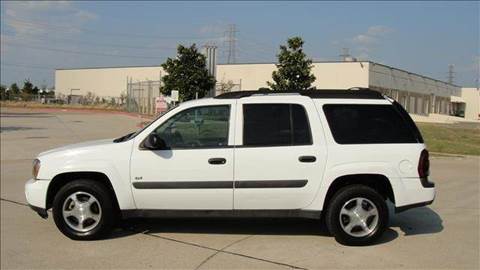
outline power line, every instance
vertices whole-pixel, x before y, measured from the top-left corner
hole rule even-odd
[[[237,52],[238,51],[240,56],[245,55],[250,58],[251,58],[255,59],[258,63],[258,59],[259,60],[267,62],[271,62],[273,63],[276,61],[273,55],[270,57],[267,55],[262,53],[256,54],[253,51],[249,50],[244,50],[240,48],[237,48]]]
[[[252,40],[249,41],[249,38],[240,33],[239,34],[240,38],[241,37],[243,43],[244,41],[253,45],[257,47],[258,48],[260,48],[270,51],[272,50],[268,48],[278,48],[278,46],[277,45],[264,43],[263,41],[259,41],[261,42],[252,39]]]
[[[197,40],[202,40],[217,39],[221,37],[212,37],[190,36],[163,36],[140,34],[129,33],[113,32],[109,31],[107,32],[99,31],[92,29],[85,28],[79,27],[75,27],[76,30],[79,30],[86,34],[89,34],[105,36],[112,36],[131,37],[135,38],[156,39],[174,39]],[[59,25],[54,25],[42,22],[34,21],[28,21],[15,18],[15,19],[9,17],[8,21],[13,21],[17,23],[29,26],[33,28],[37,28],[38,26],[42,26],[51,28],[56,29],[61,29],[68,30],[67,33],[72,33],[72,27],[65,26]]]
[[[3,66],[19,67],[24,68],[38,69],[47,70],[53,70],[56,68],[47,67],[43,66],[36,66],[21,64],[9,63],[1,62],[0,65]]]
[[[6,42],[3,42],[7,45],[11,45],[33,49],[50,51],[66,53],[83,55],[104,56],[108,57],[129,58],[150,59],[154,58],[155,59],[162,59],[166,57],[149,56],[127,55],[116,54],[100,53],[95,52],[79,51],[69,50],[39,46],[34,46],[17,43],[9,42],[10,41]]]
[[[102,43],[86,41],[73,39],[53,37],[47,36],[41,36],[35,35],[34,38],[35,40],[50,41],[56,41],[65,42],[73,44],[79,44],[95,46],[101,47],[118,48],[132,49],[151,50],[160,50],[162,49],[167,50],[171,50],[176,49],[176,46],[154,46],[150,47],[142,46],[134,46],[109,43]],[[15,36],[15,38],[17,38],[25,40],[28,38],[26,37],[21,37]],[[9,33],[13,34],[12,32]]]

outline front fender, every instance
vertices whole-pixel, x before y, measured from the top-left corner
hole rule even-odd
[[[45,169],[42,173],[42,179],[51,179],[60,174],[80,172],[94,172],[101,173],[107,176],[114,190],[120,209],[132,209],[136,208],[133,198],[129,182],[129,174],[128,165],[119,168],[119,165],[111,161],[96,159],[98,160],[86,160],[78,161],[71,160],[58,164],[54,167],[50,166],[49,169]]]

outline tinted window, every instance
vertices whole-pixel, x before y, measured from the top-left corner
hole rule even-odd
[[[247,146],[269,146],[292,145],[302,145],[311,144],[311,134],[307,116],[305,110],[302,106],[294,104],[245,104],[243,107],[244,122],[243,137],[243,143]]]
[[[328,123],[336,143],[343,144],[396,143],[418,143],[411,129],[405,121],[395,109],[390,105],[361,105],[339,104],[323,105],[323,107]]]
[[[228,135],[230,108],[227,104],[220,106],[208,106],[191,108],[180,112],[173,116],[160,126],[154,131],[166,142],[167,146],[173,149],[178,148],[191,148],[214,147],[220,147],[228,145]]]

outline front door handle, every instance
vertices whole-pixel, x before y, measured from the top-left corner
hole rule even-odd
[[[300,162],[311,163],[316,161],[316,157],[314,156],[300,156],[299,159]]]
[[[222,165],[226,163],[226,159],[224,158],[210,158],[208,161],[209,164],[216,165]]]

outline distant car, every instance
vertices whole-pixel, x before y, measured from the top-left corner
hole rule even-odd
[[[287,217],[319,219],[323,216],[328,228],[338,242],[349,245],[366,245],[380,237],[388,225],[387,199],[394,204],[396,212],[432,203],[435,195],[434,184],[429,181],[429,157],[421,135],[411,118],[398,103],[372,90],[317,90],[313,91],[279,93],[247,91],[226,93],[216,97],[186,102],[166,113],[139,131],[119,138],[71,145],[41,153],[33,164],[33,178],[26,183],[25,189],[28,204],[43,217],[47,217],[47,209],[53,208],[53,216],[58,229],[72,239],[84,240],[97,239],[106,235],[120,218],[139,217]]]

